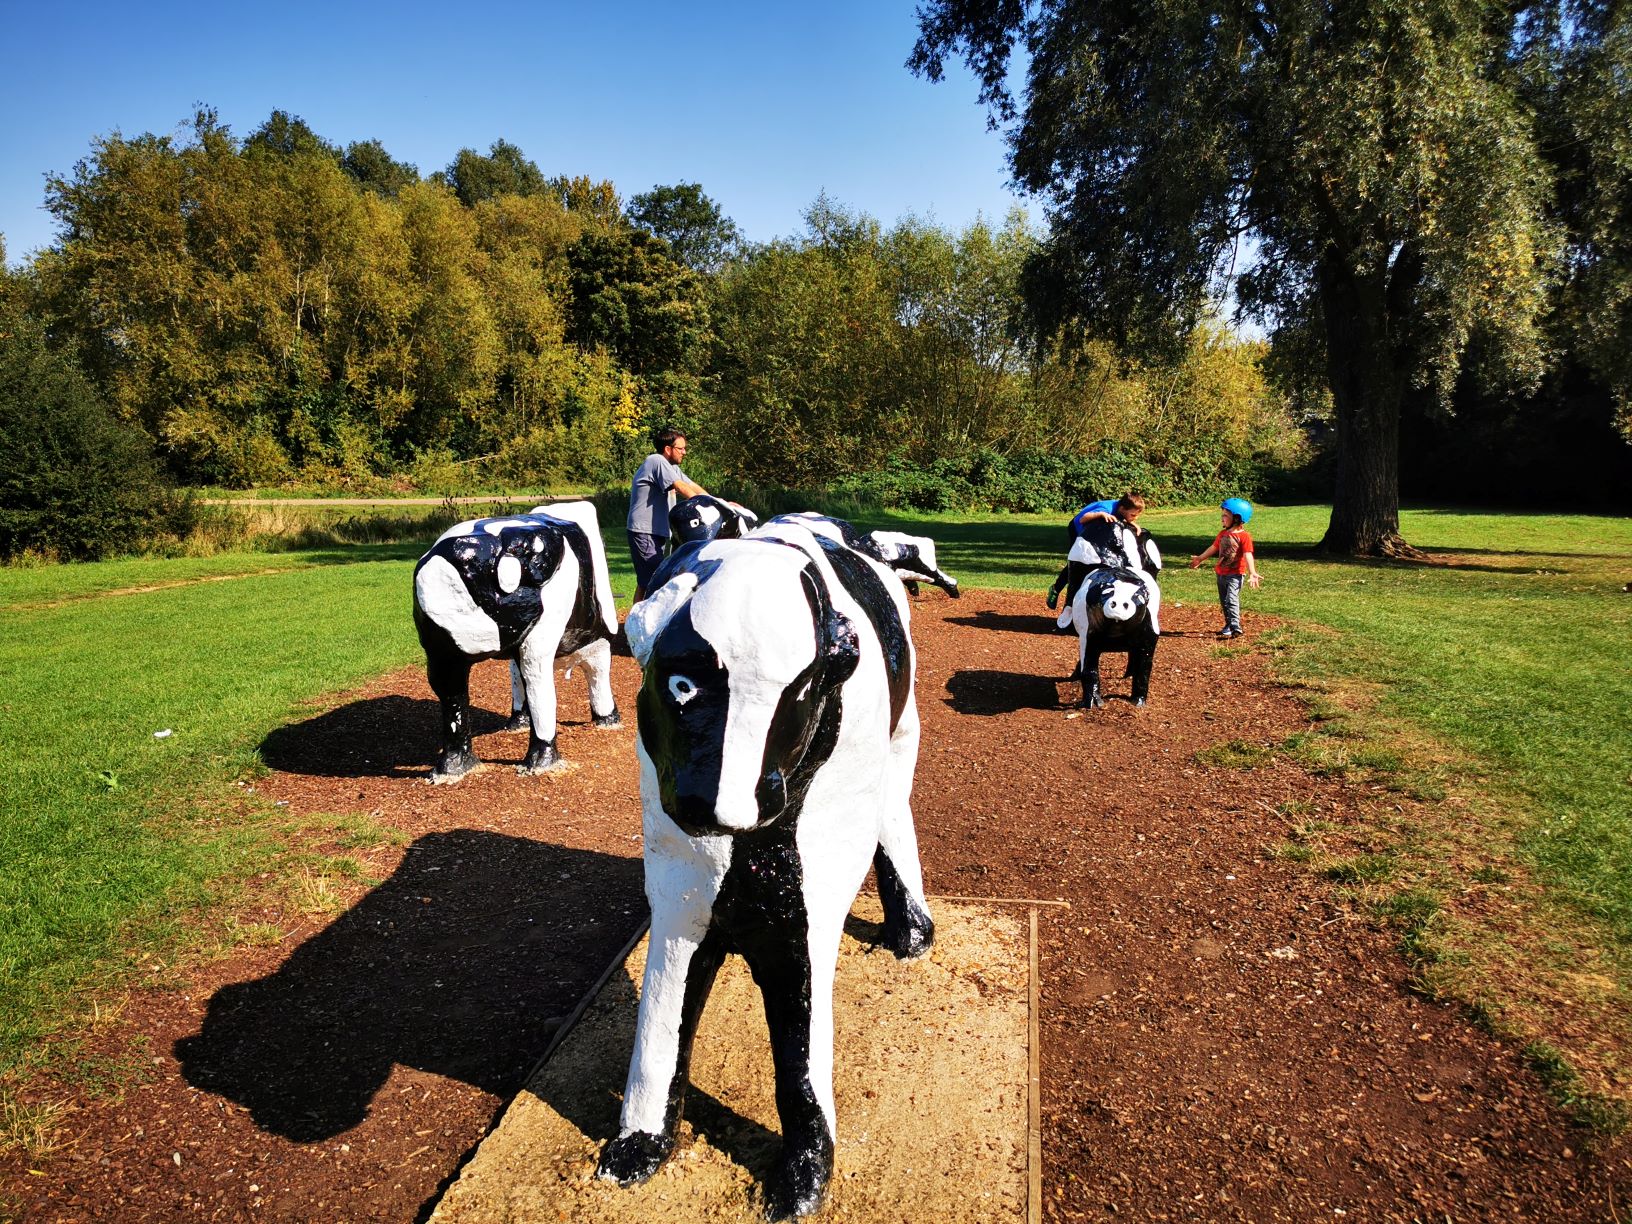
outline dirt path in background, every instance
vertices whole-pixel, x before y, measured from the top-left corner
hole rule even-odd
[[[1624,1145],[1591,1156],[1516,1055],[1452,1010],[1414,996],[1391,936],[1353,918],[1317,879],[1264,853],[1286,835],[1274,806],[1293,799],[1341,825],[1361,796],[1277,759],[1250,772],[1203,770],[1194,753],[1227,738],[1271,745],[1305,724],[1295,702],[1268,683],[1249,646],[1218,648],[1211,609],[1170,607],[1147,710],[1120,700],[1090,715],[1061,707],[1074,643],[1050,633],[1037,598],[975,591],[957,603],[932,594],[914,604],[924,738],[914,805],[932,893],[1065,899],[1041,917],[1044,1211],[1048,1220],[1613,1220],[1632,1213],[1632,1168]],[[174,983],[135,992],[101,1052],[139,1051],[147,1074],[118,1101],[78,1100],[64,1123],[70,1146],[34,1165],[0,1159],[0,1204],[27,1220],[410,1220],[423,1210],[515,1089],[560,1021],[643,915],[632,722],[636,668],[620,657],[614,678],[628,729],[593,732],[580,684],[564,686],[561,746],[576,770],[541,780],[514,776],[526,738],[496,732],[496,713],[479,722],[478,753],[498,763],[452,788],[424,784],[436,715],[420,672],[397,672],[267,739],[264,791],[297,815],[362,813],[402,831],[407,843],[360,854],[379,885],[341,884],[346,908],[335,918],[270,907],[241,916],[286,932],[274,946],[241,950]],[[492,712],[507,705],[506,675],[491,663],[478,670],[477,700]],[[72,1095],[41,1084],[38,1100]]]
[[[541,496],[495,494],[486,496],[432,497],[280,498],[231,498],[203,499],[206,504],[222,504],[240,506],[303,506],[334,507],[390,506],[437,506],[451,503],[455,505],[491,505],[497,503],[537,505],[557,501],[582,500],[577,496],[545,495]]]

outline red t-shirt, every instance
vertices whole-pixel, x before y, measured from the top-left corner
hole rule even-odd
[[[1220,532],[1215,539],[1214,544],[1217,550],[1218,562],[1215,566],[1215,573],[1219,575],[1243,575],[1248,573],[1245,558],[1255,550],[1250,534],[1243,528],[1237,527]]]

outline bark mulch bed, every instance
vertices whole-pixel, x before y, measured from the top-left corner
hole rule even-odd
[[[1275,758],[1251,770],[1207,769],[1194,754],[1225,739],[1272,745],[1305,725],[1298,705],[1268,682],[1250,643],[1218,647],[1212,609],[1168,607],[1149,708],[1133,709],[1116,679],[1108,709],[1080,713],[1064,705],[1075,641],[1052,634],[1037,597],[974,591],[956,603],[930,593],[914,609],[924,735],[914,805],[930,893],[1067,901],[1041,911],[1044,1202],[1049,1220],[1613,1220],[1632,1215],[1632,1162],[1624,1144],[1590,1151],[1513,1050],[1477,1028],[1459,1011],[1416,996],[1392,936],[1352,917],[1321,881],[1265,852],[1286,835],[1274,806],[1295,799],[1335,824],[1354,814],[1360,795]],[[296,815],[363,813],[402,832],[406,843],[355,852],[380,884],[348,886],[339,914],[304,915],[295,903],[243,915],[286,932],[275,945],[240,949],[169,984],[136,990],[93,1054],[142,1058],[144,1069],[116,1100],[79,1099],[63,1121],[65,1147],[30,1164],[15,1154],[0,1159],[0,1210],[27,1220],[412,1220],[422,1215],[531,1068],[558,1025],[644,918],[633,741],[634,662],[620,657],[614,673],[625,730],[593,731],[579,680],[563,685],[561,747],[573,770],[537,780],[513,774],[526,742],[487,714],[477,752],[494,764],[450,788],[425,784],[436,712],[419,671],[396,672],[268,738],[262,752],[274,772],[258,786]],[[492,713],[508,707],[505,671],[492,663],[477,671],[476,701]],[[33,1099],[60,1099],[68,1090],[40,1083]]]

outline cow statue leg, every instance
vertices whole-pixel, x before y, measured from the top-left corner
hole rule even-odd
[[[564,630],[571,610],[570,604],[559,598],[551,598],[557,583],[565,583],[560,572],[544,589],[545,612],[518,650],[518,662],[525,690],[530,724],[528,755],[516,771],[523,776],[538,775],[560,767],[562,762],[556,747],[557,723],[557,701],[554,652]],[[571,582],[576,582],[576,573],[564,565],[561,570]]]
[[[519,731],[530,728],[530,722],[526,707],[525,687],[518,662],[512,658],[509,663],[512,702],[510,716],[503,729],[507,731]]]
[[[1132,700],[1136,706],[1143,707],[1147,702],[1153,665],[1153,660],[1158,640],[1155,632],[1147,632],[1130,646],[1129,659],[1132,676]]]
[[[1105,704],[1100,685],[1100,673],[1101,649],[1097,646],[1089,646],[1085,640],[1080,665],[1080,676],[1082,688],[1081,706],[1085,708],[1102,708]]]
[[[670,923],[660,924],[655,911],[637,1019],[634,1051],[627,1080],[618,1136],[607,1143],[597,1163],[597,1177],[627,1187],[647,1180],[673,1151],[682,1115],[694,1037],[708,995],[727,950],[718,934],[675,929]]]
[[[910,797],[920,737],[920,725],[915,701],[908,702],[892,738],[878,845],[872,860],[884,916],[883,943],[898,959],[912,959],[927,953],[934,940],[934,926],[923,891],[922,871],[910,805]]]
[[[457,782],[479,763],[472,749],[469,721],[469,677],[472,665],[470,658],[461,653],[427,653],[427,679],[440,704],[440,745],[438,757],[431,774],[431,782],[438,784]]]
[[[765,930],[771,938],[744,947],[744,956],[761,991],[773,1055],[776,1100],[783,1141],[778,1163],[765,1189],[766,1216],[773,1221],[811,1214],[820,1207],[834,1166],[835,1131],[832,1083],[833,1049],[833,987],[842,921],[822,925],[832,930],[810,930],[808,940],[795,941],[784,938],[790,932]]]
[[[646,892],[653,915],[633,1049],[622,1106],[619,1134],[603,1148],[596,1176],[628,1187],[648,1179],[673,1149],[689,1073],[692,1042],[705,1001],[726,951],[722,937],[710,931],[714,905],[732,856],[728,838],[688,838],[663,815],[656,802],[657,778],[644,749],[637,742],[643,803],[643,828],[647,851]]]
[[[583,667],[588,685],[592,725],[600,729],[614,729],[623,726],[611,687],[611,645],[606,639],[598,639],[571,656],[572,665]]]

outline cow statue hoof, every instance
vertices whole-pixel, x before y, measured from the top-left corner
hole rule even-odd
[[[1142,697],[1137,697],[1133,699],[1133,703],[1136,708],[1145,708],[1147,704],[1146,698]]]
[[[563,761],[553,742],[535,741],[531,746],[523,763],[517,767],[517,773],[522,776],[536,776],[561,768]]]
[[[649,1133],[637,1131],[621,1135],[607,1143],[597,1165],[597,1178],[627,1187],[642,1183],[651,1177],[673,1150],[674,1139]]]
[[[899,960],[917,959],[927,953],[933,945],[935,931],[933,922],[927,914],[915,914],[898,924],[886,922],[881,944]]]
[[[592,715],[592,725],[597,729],[604,729],[608,730],[621,728],[623,724],[619,711],[615,709],[606,715]]]
[[[474,769],[479,761],[472,751],[456,751],[450,750],[440,756],[430,776],[432,784],[441,785],[456,783]]]
[[[526,710],[519,710],[512,713],[501,730],[508,732],[531,730],[531,720]]]
[[[781,1221],[814,1214],[822,1206],[833,1165],[833,1146],[825,1134],[811,1134],[806,1142],[795,1146],[792,1142],[786,1143],[778,1168],[766,1186],[765,1195],[765,1213],[768,1220]]]

